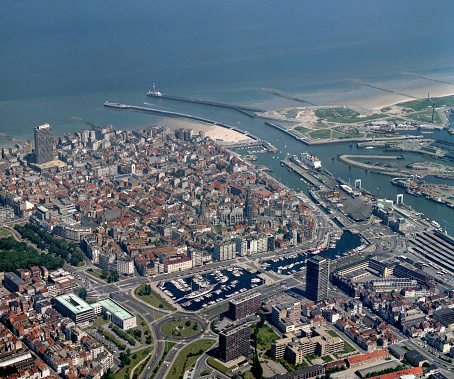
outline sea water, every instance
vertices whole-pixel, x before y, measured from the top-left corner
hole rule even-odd
[[[168,94],[234,103],[248,104],[267,109],[302,105],[264,92],[260,88],[272,88],[301,97],[318,104],[338,104],[351,98],[369,96],[381,92],[350,81],[354,79],[391,89],[425,86],[434,82],[404,74],[410,72],[453,83],[454,29],[451,0],[419,1],[412,0],[369,2],[354,0],[301,1],[239,0],[154,1],[138,0],[126,2],[118,0],[39,2],[26,0],[18,2],[3,2],[0,26],[0,132],[32,140],[34,126],[50,122],[56,136],[88,127],[79,118],[101,125],[110,124],[117,128],[137,128],[152,124],[190,126],[187,122],[134,112],[109,110],[102,106],[105,101],[137,105],[148,102],[161,109],[185,113],[237,126],[271,142],[278,147],[281,160],[287,152],[294,154],[307,150],[321,158],[324,167],[346,180],[362,179],[363,186],[380,196],[394,197],[400,189],[390,185],[388,177],[370,173],[330,160],[334,155],[351,152],[348,144],[329,146],[307,147],[263,123],[262,119],[251,119],[232,110],[147,98],[146,93],[155,82],[158,90]],[[418,198],[409,198],[408,202],[443,225],[452,223],[452,209]],[[306,189],[298,177],[280,168],[279,161],[268,154],[260,154],[257,163],[272,166],[274,175],[294,188]],[[0,138],[0,144],[11,143]]]

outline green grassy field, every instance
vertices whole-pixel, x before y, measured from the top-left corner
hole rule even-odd
[[[200,356],[210,348],[216,341],[212,339],[201,339],[191,343],[182,350],[179,354],[166,377],[166,378],[171,379],[177,379],[184,374],[184,372],[192,367]]]
[[[125,374],[129,373],[132,368],[134,367],[151,352],[151,348],[145,348],[134,353],[136,356],[135,360],[132,353],[130,357],[131,361],[131,363],[130,364],[126,366],[121,368],[120,370],[115,373],[115,378],[118,379],[123,379],[125,378]]]
[[[237,366],[235,365],[231,367],[227,367],[222,364],[213,357],[209,357],[207,361],[208,365],[225,374],[229,371],[230,371],[236,368]]]
[[[144,320],[140,315],[135,316],[137,317],[138,324],[142,325],[144,339],[145,338],[148,336],[150,336],[152,339],[152,335],[149,328],[147,324]],[[152,342],[150,343],[153,343],[153,339],[151,340]]]
[[[152,306],[152,307],[157,308],[164,310],[174,310],[176,309],[163,298],[156,293],[155,291],[151,290],[151,293],[148,295],[140,295],[138,294],[141,288],[144,288],[145,285],[141,285],[135,289],[135,295],[141,300],[147,303]]]
[[[374,114],[367,116],[361,117],[360,113],[348,108],[342,108],[323,108],[315,110],[315,114],[318,118],[328,122],[341,123],[351,123],[364,122],[386,117],[381,114]]]
[[[97,328],[103,325],[103,324],[107,324],[109,322],[105,320],[102,316],[98,316],[95,320],[93,327],[96,328]]]
[[[196,334],[201,330],[199,324],[194,321],[185,319],[172,319],[161,325],[161,331],[169,336],[178,337],[190,337]],[[198,324],[196,330],[193,329],[194,324]],[[187,321],[191,323],[189,326],[185,326]]]
[[[12,235],[12,234],[9,230],[2,228],[0,228],[0,238],[6,238]]]
[[[300,133],[305,133],[310,130],[310,129],[303,127],[296,127],[293,129]]]
[[[327,139],[331,138],[331,130],[329,129],[320,129],[315,131],[314,131],[309,134],[311,138],[316,139]]]
[[[259,328],[258,336],[257,341],[257,348],[260,350],[266,350],[271,349],[271,345],[275,340],[279,339],[279,337],[274,331],[272,328],[265,324],[262,328]],[[251,327],[251,337],[254,333],[254,331],[255,327]]]
[[[90,269],[85,270],[87,273],[97,278],[107,282],[107,280],[102,278],[101,277],[101,272],[97,270],[94,270],[90,268]]]

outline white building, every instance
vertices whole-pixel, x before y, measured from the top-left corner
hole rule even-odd
[[[128,330],[137,326],[136,316],[131,314],[117,303],[110,299],[107,299],[97,302],[101,305],[103,314],[107,320],[112,322],[124,330]]]
[[[247,249],[248,243],[246,239],[242,237],[237,236],[236,238],[235,236],[235,241],[236,253],[241,256],[246,256],[247,254]]]
[[[193,262],[191,258],[189,257],[182,257],[184,258],[171,259],[167,260],[164,264],[164,270],[166,273],[170,273],[178,271],[181,271],[189,269],[193,267]]]
[[[117,270],[119,274],[128,275],[133,275],[134,273],[134,262],[132,258],[126,255],[122,255],[117,258]]]
[[[228,260],[236,258],[235,257],[235,242],[233,241],[229,241],[225,242],[217,243],[214,246],[213,259],[220,261]]]

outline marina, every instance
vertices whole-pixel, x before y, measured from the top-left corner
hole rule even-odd
[[[184,310],[195,311],[212,306],[223,301],[228,300],[247,291],[263,284],[264,280],[260,278],[258,272],[252,272],[245,269],[232,266],[226,269],[220,270],[215,270],[206,274],[202,274],[198,273],[191,277],[174,279],[170,281],[160,283],[158,288],[173,300],[179,304]]]
[[[324,257],[333,260],[341,259],[344,257],[353,255],[364,249],[364,245],[361,244],[361,238],[359,235],[348,232],[344,232],[339,239],[330,239],[330,248],[320,249],[312,249],[302,252],[278,256],[271,259],[266,260],[262,262],[262,268],[266,271],[272,271],[281,275],[292,275],[301,271],[306,267],[306,261],[314,255],[319,254]],[[336,242],[334,246],[332,244]]]

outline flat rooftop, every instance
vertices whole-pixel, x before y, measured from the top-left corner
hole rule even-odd
[[[122,320],[126,320],[136,316],[131,314],[122,307],[110,299],[104,299],[106,300],[101,300],[96,304],[99,304],[109,312],[117,317]]]
[[[59,302],[68,309],[75,314],[76,314],[92,310],[92,307],[87,303],[83,300],[74,294],[73,293],[69,293],[69,294],[62,295],[55,298],[55,300]]]

